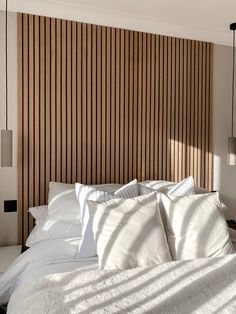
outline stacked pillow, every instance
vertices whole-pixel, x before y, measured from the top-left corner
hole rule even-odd
[[[210,193],[206,194],[193,195],[182,197],[169,196],[162,194],[161,195],[162,202],[165,210],[167,225],[166,231],[170,250],[174,260],[181,260],[205,257],[211,257],[224,256],[233,253],[234,251],[229,235],[228,227],[222,212],[222,205],[219,199],[218,193]]]
[[[95,256],[97,255],[96,246],[92,229],[92,218],[91,218],[87,201],[91,200],[96,201],[104,201],[109,200],[113,198],[129,198],[133,197],[138,196],[138,187],[137,180],[134,180],[127,184],[123,186],[114,193],[103,191],[96,187],[88,186],[78,183],[76,183],[76,195],[78,200],[80,215],[80,220],[82,224],[82,240],[80,244],[80,248],[77,257],[80,258],[85,258]]]
[[[111,184],[89,186],[78,183],[70,184],[51,182],[49,188],[48,207],[42,206],[30,209],[30,212],[36,220],[36,224],[27,241],[27,245],[30,246],[37,242],[53,238],[68,237],[80,237],[81,241],[76,258],[80,259],[98,255],[100,269],[123,269],[141,266],[146,266],[171,261],[203,257],[222,256],[234,252],[225,220],[222,211],[222,204],[217,193],[208,193],[204,190],[197,190],[194,184],[193,177],[189,177],[178,183],[159,181],[145,181],[138,184],[136,179],[125,185]]]
[[[76,197],[75,188],[75,184],[69,184],[54,182],[49,182],[48,209],[48,213],[50,217],[57,220],[69,222],[74,223],[81,224],[81,219],[78,201]],[[88,186],[91,188],[95,188],[100,191],[108,192],[113,193],[123,185],[117,184],[105,184],[103,185]]]
[[[75,192],[75,185],[56,182],[50,182],[49,186],[48,205],[33,207],[28,210],[35,220],[35,225],[26,242],[26,246],[30,247],[42,241],[58,238],[78,237],[82,237],[82,226],[80,218],[79,204]],[[114,192],[122,186],[121,184],[105,184],[103,185],[96,185],[96,187],[103,191]]]
[[[89,201],[89,212],[93,219],[93,229],[94,237],[97,243],[97,249],[99,260],[99,269],[123,269],[132,268],[140,266],[147,266],[171,261],[172,259],[169,250],[160,213],[158,209],[157,198],[157,193],[153,193],[128,199],[114,199],[104,202],[99,202]]]
[[[185,196],[195,194],[195,191],[194,180],[192,176],[190,176],[178,183],[176,183],[165,181],[153,181],[155,180],[149,181],[144,181],[140,183],[139,184],[139,195],[142,195],[150,193],[154,191],[159,192],[166,193],[177,196]]]
[[[34,207],[29,209],[30,214],[32,215],[35,220],[35,226],[29,236],[26,242],[26,246],[30,247],[37,243],[43,241],[57,238],[76,237],[81,237],[82,232],[82,228],[81,224],[68,223],[63,221],[59,221],[54,219],[49,216],[48,211],[48,206],[40,206]]]

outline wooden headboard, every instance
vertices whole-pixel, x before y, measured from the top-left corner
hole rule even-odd
[[[126,182],[134,178],[139,180],[158,179],[176,181],[193,174],[197,185],[210,189],[212,181],[211,124],[212,43],[201,42],[168,37],[138,32],[24,14],[18,14],[18,89],[19,93],[18,130],[18,193],[19,243],[24,243],[34,223],[27,210],[31,206],[47,203],[48,181],[93,183]]]

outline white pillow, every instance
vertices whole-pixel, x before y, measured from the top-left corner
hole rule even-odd
[[[29,210],[28,210],[32,216],[36,221],[40,221],[45,220],[46,215],[48,211],[48,205],[40,205],[42,206],[37,206],[29,208]]]
[[[97,248],[99,263],[99,269],[126,269],[141,266],[147,266],[172,261],[168,246],[160,214],[157,203],[157,196],[155,192],[147,195],[126,199],[114,199],[104,202],[100,202],[88,201],[90,214],[93,221],[93,230],[95,239],[97,244]]]
[[[194,184],[194,180],[192,176],[190,176],[184,179],[180,182],[175,185],[168,190],[168,195],[181,196],[186,196],[195,194]]]
[[[82,234],[83,238],[80,244],[80,249],[78,253],[78,258],[84,258],[91,257],[97,255],[96,246],[92,230],[92,223],[89,215],[89,211],[87,203],[88,200],[101,201],[108,200],[114,198],[125,198],[134,197],[138,195],[138,189],[137,180],[134,180],[127,184],[123,186],[118,190],[114,193],[109,193],[90,186],[87,186],[76,182],[76,195],[79,202],[79,206],[81,215],[82,227]]]
[[[156,181],[152,180],[148,181],[145,181],[140,184],[139,185],[139,195],[143,195],[151,193],[154,191],[158,192],[166,193],[169,195],[181,196],[185,196],[195,194],[194,184],[194,180],[192,176],[186,178],[178,183],[175,183],[167,181]],[[166,218],[164,212],[163,206],[161,201],[161,197],[158,197],[161,215],[165,230],[166,230]]]
[[[54,182],[49,182],[48,208],[48,212],[50,217],[56,220],[69,221],[69,222],[80,223],[80,214],[78,208],[78,202],[75,193],[75,184],[70,184]]]
[[[233,252],[233,247],[229,237],[228,227],[221,211],[221,203],[219,199],[218,193],[207,193],[209,194],[187,196],[183,197],[177,197],[167,196],[163,194],[161,196],[166,215],[167,225],[166,231],[171,254],[174,260],[182,260],[206,257],[224,256]]]
[[[139,195],[144,195],[150,193],[154,191],[159,192],[171,194],[177,196],[185,196],[195,194],[195,191],[194,180],[192,176],[186,178],[178,183],[171,182],[167,181],[157,181],[153,180],[145,181],[139,183]]]
[[[48,207],[48,211],[49,215],[52,219],[70,222],[75,223],[81,224],[80,217],[80,213],[78,205],[78,201],[75,194],[75,184],[71,184],[56,182],[50,182],[49,184]],[[120,188],[123,185],[117,184],[106,184],[102,185],[94,185],[101,190],[109,192],[113,192]]]
[[[26,241],[26,246],[30,247],[39,242],[47,240],[59,238],[76,237],[82,237],[82,228],[81,224],[76,224],[53,220],[48,215],[48,206],[44,205],[46,206],[41,206],[30,208],[29,211],[34,218],[36,219],[35,226],[31,232],[29,236]]]
[[[139,183],[139,188],[142,189],[142,187],[147,187],[151,189],[152,191],[156,191],[165,193],[168,192],[169,189],[175,185],[176,185],[176,182],[167,181],[159,180],[147,180]],[[142,191],[141,189],[140,192]]]

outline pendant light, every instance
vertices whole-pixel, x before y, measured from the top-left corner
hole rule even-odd
[[[8,34],[7,29],[8,25],[7,21],[8,5],[7,0],[6,0],[5,25],[5,56],[6,84],[6,128],[3,130],[1,130],[1,167],[12,167],[12,130],[8,130],[8,77],[7,56],[7,38]]]

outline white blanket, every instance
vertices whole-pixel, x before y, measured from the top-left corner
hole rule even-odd
[[[190,261],[173,262],[146,268],[139,268],[123,271],[89,271],[85,273],[79,270],[63,274],[48,275],[29,284],[19,286],[12,295],[8,307],[8,314],[16,314],[70,313],[95,314],[104,313],[148,313],[172,314],[209,313],[219,314],[230,313],[236,313],[236,253],[222,258],[199,259]]]

